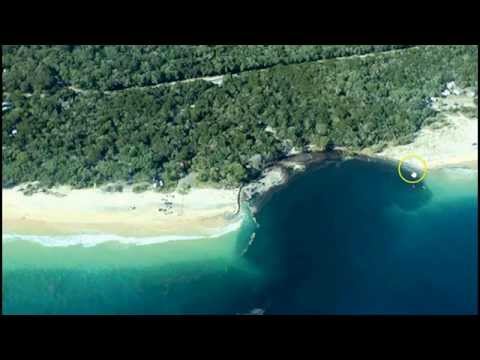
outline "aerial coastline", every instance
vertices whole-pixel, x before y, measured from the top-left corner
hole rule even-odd
[[[478,169],[478,108],[474,102],[474,97],[462,94],[433,99],[433,107],[442,118],[435,122],[422,128],[415,135],[414,141],[408,144],[402,145],[388,146],[381,151],[373,154],[367,151],[366,153],[375,156],[397,160],[409,154],[413,153],[423,158],[427,163],[429,169],[448,167],[465,167]]]
[[[436,122],[421,129],[410,144],[388,146],[380,151],[365,150],[355,153],[339,147],[338,151],[299,153],[272,164],[264,170],[259,178],[240,187],[231,189],[193,188],[186,193],[176,191],[168,193],[152,191],[136,193],[129,189],[116,193],[107,193],[100,189],[87,189],[73,190],[65,186],[55,188],[49,193],[37,193],[28,196],[19,191],[22,186],[2,190],[2,233],[43,235],[92,234],[111,234],[136,237],[177,235],[184,236],[210,236],[221,233],[228,229],[238,229],[244,214],[239,212],[240,203],[247,202],[254,214],[274,191],[287,184],[292,175],[300,173],[312,165],[324,164],[331,160],[337,160],[355,157],[377,159],[395,162],[410,153],[415,153],[427,161],[429,169],[452,167],[465,167],[478,170],[478,111],[472,96],[462,95],[434,99],[436,108],[444,117],[440,125]],[[468,108],[476,110],[467,114],[460,110]]]
[[[291,178],[311,167],[324,165],[331,161],[336,161],[350,157],[345,153],[337,151],[329,153],[317,152],[295,155],[281,161],[264,170],[259,178],[240,188],[228,189],[193,188],[186,194],[177,192],[163,193],[148,191],[138,194],[127,189],[118,193],[106,193],[99,189],[88,189],[72,190],[65,186],[53,189],[62,196],[40,193],[28,196],[19,191],[19,186],[9,189],[2,189],[2,233],[34,235],[112,234],[116,235],[140,237],[172,235],[206,237],[225,232],[225,229],[236,230],[241,224],[243,215],[239,210],[239,203],[248,202],[254,213],[267,201],[273,192],[286,185]],[[435,162],[429,162],[429,169],[436,169],[450,167],[466,167],[472,169],[479,169],[476,148],[464,154],[450,152],[443,154],[435,153]],[[388,158],[382,154],[359,154],[352,156],[367,159],[393,161],[398,161],[406,152],[395,149],[396,153],[389,149]],[[417,152],[425,154],[424,149],[417,148]]]
[[[446,168],[466,168],[478,172],[478,107],[474,101],[474,92],[470,89],[458,89],[453,82],[449,86],[453,93],[437,98],[431,98],[433,108],[441,119],[423,127],[415,135],[414,139],[411,143],[403,145],[388,145],[380,151],[367,148],[360,151],[355,151],[342,147],[335,147],[335,150],[327,152],[317,151],[313,145],[309,145],[310,153],[297,153],[282,160],[264,171],[260,180],[254,181],[251,185],[246,187],[244,199],[251,200],[252,211],[257,211],[268,199],[271,192],[286,184],[293,174],[298,174],[313,166],[323,166],[330,161],[354,158],[358,158],[370,161],[384,161],[395,164],[409,154],[416,154],[426,161],[428,170],[436,170]]]
[[[477,269],[478,201],[478,45],[344,45],[332,43],[299,45],[205,44],[118,45],[32,44],[2,45],[2,313],[10,315],[220,316],[237,315],[418,315],[476,315],[478,303]]]

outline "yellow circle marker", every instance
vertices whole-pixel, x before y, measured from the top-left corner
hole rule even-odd
[[[424,159],[417,155],[412,153],[405,156],[399,160],[398,169],[398,173],[401,179],[405,182],[409,184],[416,184],[424,180],[428,172],[428,167],[427,163]],[[404,177],[402,173],[401,168],[404,162],[410,159],[417,159],[422,165],[422,175],[417,179],[413,180],[409,180]],[[416,172],[412,172],[412,177],[414,178],[418,177]]]

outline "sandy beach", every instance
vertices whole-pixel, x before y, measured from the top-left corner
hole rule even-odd
[[[380,152],[375,153],[365,152],[365,154],[376,156],[387,159],[399,160],[410,154],[414,154],[425,160],[429,169],[433,169],[443,167],[466,167],[478,169],[478,117],[464,110],[466,109],[475,110],[478,108],[474,105],[473,96],[463,95],[452,95],[445,97],[434,99],[432,106],[443,118],[440,122],[436,122],[423,128],[417,133],[413,142],[405,145],[390,146]],[[411,165],[415,165],[412,161]]]
[[[62,196],[57,196],[40,192],[26,197],[20,190],[21,186],[10,189],[2,189],[2,234],[46,235],[107,234],[135,237],[160,236],[174,235],[181,236],[213,236],[240,224],[241,216],[233,216],[238,210],[238,189],[193,188],[186,195],[178,192],[165,193],[150,191],[135,193],[129,189],[116,193],[108,193],[98,189],[87,189],[73,190],[66,187],[60,187],[50,190]],[[478,113],[464,109],[477,109],[473,101],[473,96],[467,96],[463,93],[435,99],[432,105],[444,119],[423,128],[417,133],[413,142],[407,145],[389,146],[380,152],[364,151],[364,155],[372,156],[392,160],[399,160],[410,154],[418,155],[426,161],[429,169],[444,167],[466,167],[478,169]],[[304,163],[287,160],[280,161],[278,165],[265,170],[259,179],[246,185],[242,191],[242,200],[250,200],[285,183],[289,177],[285,168],[291,168],[295,171],[301,171],[305,169]]]
[[[96,189],[71,190],[66,187],[56,188],[55,191],[65,196],[60,197],[42,193],[26,196],[16,188],[2,190],[2,233],[46,235],[51,234],[113,234],[127,236],[180,235],[212,235],[220,232],[239,219],[228,220],[237,209],[237,190],[193,189],[188,194],[172,193],[161,193],[150,191],[138,194],[127,190],[120,193],[106,193]]]

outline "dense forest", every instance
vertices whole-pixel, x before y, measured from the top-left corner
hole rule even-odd
[[[461,87],[477,87],[478,51],[477,46],[427,46],[371,56],[299,64],[277,65],[264,71],[256,71],[226,77],[221,87],[203,80],[149,89],[132,89],[120,92],[78,94],[62,86],[49,94],[35,90],[31,96],[25,96],[20,89],[10,90],[8,100],[13,107],[3,113],[2,126],[2,185],[6,187],[37,179],[46,185],[65,184],[81,187],[121,180],[135,183],[160,178],[169,189],[182,177],[194,171],[201,181],[233,186],[257,176],[267,164],[282,157],[293,147],[304,149],[311,143],[322,149],[332,146],[344,146],[355,150],[385,143],[406,143],[433,113],[429,105],[429,98],[440,94],[447,82],[454,81]],[[24,61],[22,51],[16,54],[10,50],[9,56]],[[72,74],[79,69],[72,63],[66,71]],[[64,49],[65,54],[78,50]]]
[[[358,45],[346,46],[342,45],[320,46],[316,45],[298,46],[271,45],[265,46],[180,46],[176,45],[164,46],[80,46],[69,45],[65,46],[3,46],[4,92],[19,89],[26,93],[36,90],[52,91],[67,85],[72,85],[82,89],[107,90],[115,90],[137,86],[147,86],[171,81],[264,68],[279,64],[288,64],[384,51],[407,47],[403,45]]]

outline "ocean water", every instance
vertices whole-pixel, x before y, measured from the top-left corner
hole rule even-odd
[[[175,241],[153,244],[129,245],[116,241],[106,241],[93,246],[91,242],[74,246],[50,246],[27,239],[20,240],[10,235],[3,238],[3,313],[12,314],[241,314],[261,311],[267,314],[471,314],[477,312],[477,171],[462,169],[443,169],[430,172],[424,183],[416,185],[406,184],[399,178],[394,165],[362,160],[349,160],[320,166],[294,178],[288,185],[275,192],[253,219],[246,209],[242,228],[215,238]]]

